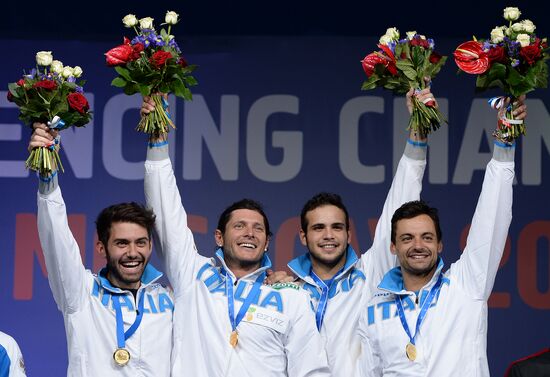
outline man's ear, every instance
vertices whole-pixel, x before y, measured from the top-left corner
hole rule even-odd
[[[219,247],[223,247],[224,245],[223,235],[221,231],[218,229],[216,229],[214,234],[215,238],[216,245]]]
[[[390,245],[390,250],[392,254],[397,255],[397,250],[395,245],[392,241]]]
[[[97,239],[95,246],[95,251],[106,259],[107,255],[106,249],[102,241],[98,240]]]
[[[438,247],[437,251],[439,255],[442,252],[443,248],[443,243],[441,241],[438,243]]]
[[[300,240],[303,246],[307,246],[306,233],[302,230],[304,229],[300,229],[299,232],[299,234]]]

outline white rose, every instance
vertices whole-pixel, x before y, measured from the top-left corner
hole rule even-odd
[[[515,23],[511,25],[511,29],[516,32],[519,32],[524,31],[524,25],[521,23]]]
[[[417,33],[416,31],[408,31],[406,32],[407,38],[407,39],[412,40]]]
[[[154,19],[150,17],[146,17],[139,20],[141,30],[142,29],[153,29],[153,21]]]
[[[521,22],[523,26],[523,30],[529,33],[533,33],[535,31],[536,27],[533,22],[527,19],[522,21]]]
[[[40,51],[36,53],[36,61],[38,65],[43,66],[50,66],[53,60],[52,52],[50,51]]]
[[[491,42],[496,44],[502,42],[504,39],[504,32],[502,27],[497,27],[493,29],[490,34],[491,38]]]
[[[386,35],[393,40],[396,41],[399,39],[400,34],[397,28],[395,27],[391,27],[393,28],[388,28],[385,35]]]
[[[506,20],[510,21],[514,21],[518,19],[521,14],[521,13],[517,7],[508,7],[504,9],[503,15]]]
[[[426,39],[425,35],[418,35],[421,39],[425,40]]]
[[[122,21],[125,26],[125,27],[130,28],[136,26],[138,23],[138,21],[135,15],[133,14],[127,14],[122,20]]]
[[[178,17],[179,17],[178,13],[177,13],[173,11],[167,11],[166,15],[165,16],[165,20],[166,24],[173,25],[177,23],[178,21]]]
[[[77,78],[78,78],[82,75],[83,71],[81,67],[79,66],[75,66],[73,69],[73,76]]]
[[[379,39],[379,43],[383,45],[388,45],[388,43],[392,42],[392,38],[386,34]]]
[[[61,74],[63,70],[63,64],[61,61],[57,60],[53,60],[50,68],[52,72],[59,74]]]
[[[67,77],[73,76],[73,68],[69,66],[65,66],[63,69],[62,74],[64,78],[69,78]]]
[[[517,35],[516,39],[521,45],[521,47],[525,47],[529,45],[530,43],[530,36],[527,34],[522,33]]]

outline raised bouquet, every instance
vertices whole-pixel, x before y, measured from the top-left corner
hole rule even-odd
[[[171,31],[171,27],[179,21],[179,15],[172,11],[168,11],[165,16],[165,21],[164,25],[168,25],[167,30],[162,28],[158,34],[153,25],[154,18],[146,17],[139,20],[132,14],[126,15],[122,21],[127,28],[133,28],[138,35],[131,40],[125,37],[123,44],[113,48],[105,53],[107,65],[114,67],[118,75],[112,82],[113,86],[123,88],[125,94],[130,95],[138,93],[144,96],[151,96],[156,103],[155,110],[147,115],[143,115],[136,129],[151,135],[158,135],[169,131],[168,126],[175,127],[169,115],[165,110],[167,105],[162,96],[156,94],[171,93],[186,100],[192,100],[192,95],[189,87],[198,84],[191,74],[195,68],[194,64],[189,66]]]
[[[379,50],[368,54],[362,61],[363,68],[368,78],[362,85],[362,90],[368,90],[380,87],[391,90],[395,93],[402,94],[407,93],[410,89],[421,90],[435,77],[445,63],[447,57],[441,55],[434,51],[434,41],[413,31],[406,32],[406,38],[401,38],[398,30],[394,27],[387,29],[386,34],[380,38],[378,46]],[[423,102],[418,100],[416,96],[412,96],[413,108],[408,128],[424,136],[438,129],[444,118],[440,111],[436,108],[434,99]]]
[[[495,27],[491,32],[489,39],[475,39],[461,44],[454,52],[455,61],[459,68],[464,72],[477,75],[476,86],[476,91],[483,91],[490,88],[501,88],[507,96],[511,97],[510,103],[513,104],[517,98],[537,88],[546,88],[548,79],[548,69],[546,61],[549,56],[546,38],[540,39],[535,33],[536,26],[529,20],[519,20],[521,13],[517,7],[506,7],[503,13],[504,18],[508,21],[508,25]],[[525,125],[523,121],[514,119],[513,112],[514,106],[509,104],[504,115],[499,121],[495,135],[499,140],[510,143],[521,135],[525,135]],[[498,97],[490,100],[491,105],[497,110],[504,104],[504,97]]]
[[[15,103],[19,108],[19,119],[32,128],[35,121],[47,124],[50,129],[61,131],[71,126],[80,127],[85,126],[91,119],[92,113],[89,109],[89,104],[83,93],[84,80],[78,80],[84,71],[78,66],[72,67],[63,65],[61,61],[53,59],[51,51],[39,51],[36,55],[36,67],[27,72],[16,82],[8,84],[8,101]],[[33,148],[26,162],[27,168],[37,171],[46,177],[59,169],[64,170],[58,153],[59,149],[59,144],[56,139],[50,146]]]

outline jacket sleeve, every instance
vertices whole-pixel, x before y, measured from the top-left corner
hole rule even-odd
[[[367,332],[367,325],[365,317],[366,310],[364,310],[358,323],[357,331],[361,344],[361,350],[360,355],[356,363],[355,374],[356,377],[382,377],[382,362],[378,351],[369,338]]]
[[[491,293],[496,275],[503,252],[512,216],[512,188],[514,177],[514,147],[502,147],[495,144],[493,157],[487,166],[481,192],[472,221],[465,248],[459,260],[451,268],[451,276],[456,279],[474,299],[487,300]]]
[[[310,297],[309,293],[301,289],[296,292],[296,300],[292,305],[293,310],[295,310],[294,320],[291,324],[291,327],[285,337],[285,350],[287,361],[287,371],[289,377],[328,377],[331,375],[328,365],[327,357],[323,341],[317,329],[313,311],[311,310]]]
[[[26,377],[24,366],[22,353],[16,341],[10,335],[0,332],[0,376],[4,377]]]
[[[187,217],[177,186],[170,159],[168,157],[168,147],[164,146],[158,150],[148,151],[148,158],[145,163],[145,175],[144,180],[146,204],[155,212],[155,247],[164,265],[165,270],[174,290],[175,297],[195,280],[195,265],[198,259],[207,259],[198,255],[195,245],[193,235],[188,226]]]
[[[48,281],[58,308],[64,313],[70,314],[79,311],[85,301],[87,288],[86,272],[82,260],[79,248],[69,228],[65,204],[55,176],[51,182],[47,183],[41,182],[37,199],[38,205],[38,230],[48,275]]]
[[[427,146],[422,143],[417,143],[408,141],[405,150],[404,154],[401,158],[383,207],[383,209],[376,227],[373,243],[370,249],[361,256],[364,272],[370,285],[377,285],[381,280],[385,273],[397,264],[396,256],[390,252],[391,234],[391,219],[396,209],[406,202],[419,199],[422,186],[422,182],[426,164],[426,152]]]

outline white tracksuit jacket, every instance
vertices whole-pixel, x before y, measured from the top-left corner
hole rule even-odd
[[[360,352],[360,341],[356,331],[359,316],[383,275],[396,265],[396,258],[389,250],[391,231],[391,218],[395,210],[406,202],[419,199],[424,171],[426,164],[426,147],[414,147],[407,142],[404,155],[400,161],[376,228],[372,247],[358,259],[354,250],[348,245],[347,258],[343,271],[336,277],[331,289],[323,323],[320,332],[326,344],[326,349],[330,368],[333,376],[349,377],[353,375]],[[289,262],[288,267],[300,278],[300,284],[311,293],[312,306],[317,310],[321,289],[309,275],[311,268],[309,254],[305,254]]]
[[[273,377],[330,376],[322,341],[315,326],[314,314],[310,307],[308,293],[292,283],[261,287],[261,295],[238,326],[239,342],[236,348],[230,347],[229,338],[232,330],[228,314],[228,301],[225,295],[225,278],[221,272],[220,265],[227,271],[220,249],[215,258],[205,258],[196,252],[193,236],[187,225],[187,215],[182,205],[166,146],[149,150],[145,168],[145,192],[148,205],[153,208],[156,215],[157,239],[159,243],[156,247],[164,261],[166,270],[174,290],[175,303],[174,318],[174,348],[172,354],[172,376],[209,377],[249,377],[258,376]],[[262,268],[238,280],[234,287],[235,315],[259,274],[271,266],[268,257],[264,256]]]
[[[363,350],[358,366],[358,376],[478,377],[490,376],[486,354],[488,301],[505,244],[512,213],[512,186],[514,177],[513,148],[502,148],[495,145],[493,158],[487,165],[482,189],[470,229],[466,246],[459,260],[451,265],[448,271],[442,273],[443,263],[440,259],[437,271],[430,282],[420,290],[418,304],[416,294],[404,289],[400,267],[394,268],[385,275],[367,308],[363,309],[358,328],[362,341]],[[440,273],[444,274],[439,295],[430,306],[416,338],[417,358],[413,363],[406,357],[405,348],[409,340],[397,314],[395,299],[396,293],[402,296],[405,315],[410,331],[414,334],[420,307]]]
[[[139,376],[162,377],[169,376],[172,341],[172,325],[173,303],[170,291],[155,282],[162,274],[149,264],[145,269],[137,296],[145,295],[143,318],[139,328],[125,343],[131,355],[129,363],[122,367],[115,364],[113,354],[117,348],[115,311],[111,301],[120,295],[125,331],[133,324],[136,316],[136,304],[132,293],[112,286],[104,275],[105,269],[97,276],[84,268],[78,246],[68,226],[66,208],[55,176],[51,184],[40,183],[40,191],[38,195],[38,230],[47,268],[49,284],[58,307],[63,314],[66,332],[69,364],[67,375],[71,377],[93,377],[120,376],[135,377]]]
[[[26,376],[24,363],[20,348],[15,340],[10,336],[0,331],[0,377],[24,377]]]

